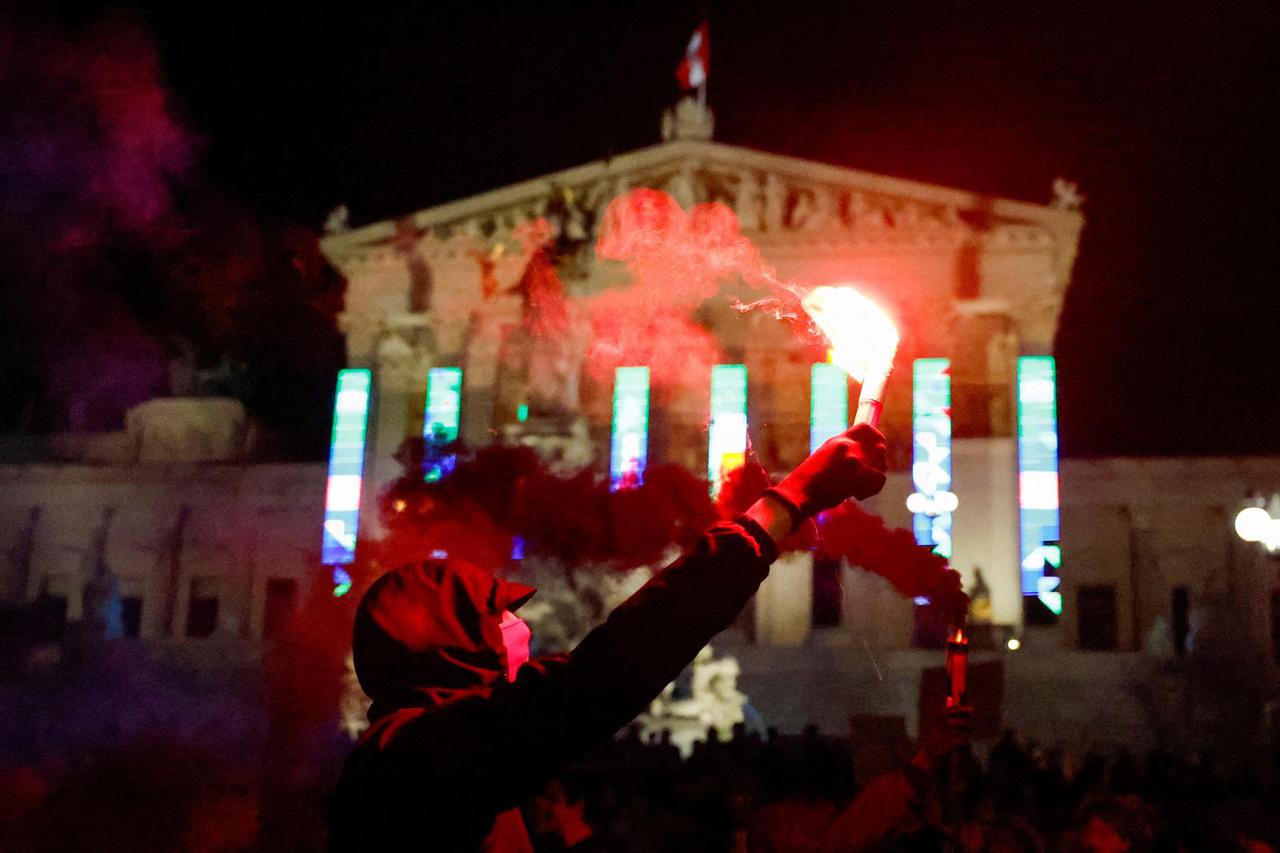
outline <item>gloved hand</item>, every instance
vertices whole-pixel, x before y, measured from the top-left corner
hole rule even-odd
[[[776,486],[765,491],[787,505],[792,512],[795,525],[820,512],[837,506],[851,496],[861,500],[879,493],[886,481],[887,457],[884,437],[877,429],[867,424],[859,424],[825,442]]]

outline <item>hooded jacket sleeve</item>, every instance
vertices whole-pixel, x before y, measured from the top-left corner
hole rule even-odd
[[[767,575],[778,550],[765,531],[750,518],[713,525],[693,547],[622,603],[567,656],[524,666],[514,684],[501,684],[490,696],[470,698],[401,718],[379,733],[379,753],[412,762],[429,788],[433,777],[450,782],[484,800],[495,812],[514,806],[541,787],[555,770],[619,729],[641,712],[717,633],[728,627]]]

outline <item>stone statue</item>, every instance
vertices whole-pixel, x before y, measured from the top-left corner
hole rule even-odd
[[[507,354],[509,376],[524,383],[530,415],[560,417],[577,414],[579,407],[580,347],[578,329],[550,254],[544,246],[535,250],[514,290],[520,295],[522,304],[520,327],[512,331]]]
[[[882,229],[888,227],[889,223],[887,211],[882,207],[872,203],[871,199],[863,192],[852,192],[849,198],[848,207],[848,217],[852,226],[857,229]]]
[[[486,253],[473,248],[468,248],[467,253],[477,264],[479,271],[481,287],[481,301],[488,304],[497,293],[499,286],[495,271],[497,262],[505,252],[504,246],[500,243],[495,245],[491,251]]]
[[[82,561],[82,574],[88,576],[83,589],[83,610],[82,623],[88,634],[101,638],[110,639],[122,636],[123,630],[119,580],[107,564],[106,551],[109,533],[115,514],[115,508],[108,507],[103,510],[100,521]]]
[[[974,565],[974,577],[973,584],[968,593],[970,597],[970,609],[969,618],[972,623],[979,624],[991,623],[993,616],[993,608],[990,590],[981,571],[980,567]]]
[[[761,224],[761,218],[763,211],[763,200],[759,183],[755,175],[748,171],[744,171],[739,174],[737,191],[735,202],[735,211],[742,229],[746,231],[759,231]]]
[[[323,226],[323,230],[326,235],[335,235],[344,233],[350,230],[349,219],[349,208],[344,204],[334,208],[327,216]]]
[[[409,303],[408,308],[411,313],[425,313],[430,311],[434,284],[431,269],[419,248],[425,232],[418,227],[410,217],[397,222],[391,244],[395,252],[404,258],[409,277]]]
[[[661,126],[661,133],[663,142],[681,140],[708,141],[712,138],[714,126],[714,117],[711,109],[691,96],[686,96],[673,107],[663,112]]]
[[[1051,207],[1062,210],[1077,211],[1081,209],[1086,197],[1080,191],[1077,183],[1058,177],[1052,183],[1053,198],[1050,203]]]
[[[673,174],[666,183],[666,192],[672,196],[681,207],[687,210],[694,206],[697,202],[695,185],[689,167],[685,166]]]
[[[377,364],[379,383],[386,390],[405,391],[415,390],[423,385],[431,359],[428,353],[409,344],[398,331],[384,331],[377,348]]]
[[[543,247],[550,240],[550,252],[559,260],[576,270],[579,259],[592,240],[593,212],[581,203],[575,190],[570,187],[554,187],[544,212],[545,222],[548,228],[547,239],[535,244]],[[529,245],[529,237],[517,235],[517,239]]]
[[[639,717],[645,738],[660,731],[669,733],[671,742],[687,757],[691,753],[694,742],[704,740],[712,728],[722,741],[732,739],[734,726],[745,721],[744,707],[749,698],[736,687],[740,668],[735,658],[727,656],[716,658],[710,645],[700,651],[692,665],[690,695],[685,698],[674,698],[675,685],[669,685],[650,705],[648,711]]]
[[[781,178],[775,174],[770,173],[766,176],[763,193],[764,197],[764,228],[766,232],[777,233],[783,229],[787,198],[787,190]]]
[[[815,232],[827,229],[835,219],[836,201],[834,193],[825,187],[816,187],[801,192],[792,216],[792,226],[806,231]]]

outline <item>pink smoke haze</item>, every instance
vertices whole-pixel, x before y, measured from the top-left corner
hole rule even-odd
[[[181,176],[191,164],[193,142],[171,113],[168,93],[162,86],[159,59],[151,41],[141,30],[124,23],[111,23],[97,31],[85,56],[79,60],[77,72],[102,122],[109,145],[106,168],[96,169],[89,190],[130,226],[152,222],[169,208],[171,182]]]
[[[157,48],[142,26],[126,15],[109,16],[76,36],[35,27],[12,31],[0,55],[0,79],[9,90],[7,122],[0,122],[3,144],[12,167],[9,204],[39,216],[58,231],[52,250],[72,250],[94,246],[112,227],[135,231],[151,226],[170,210],[172,185],[185,179],[194,162],[198,142],[177,118],[171,96],[164,83]]]
[[[723,358],[713,335],[688,317],[704,302],[719,295],[722,283],[740,282],[760,293],[760,298],[744,305],[726,296],[739,310],[764,309],[779,317],[800,317],[797,297],[763,259],[756,245],[741,232],[736,214],[720,202],[697,204],[687,214],[670,194],[654,189],[636,188],[614,199],[608,206],[596,248],[597,258],[623,262],[632,276],[631,287],[607,291],[591,300],[588,309],[594,332],[589,364],[602,374],[616,366],[649,365],[654,384],[676,385],[705,384],[710,366]]]
[[[604,225],[596,247],[597,257],[625,262],[639,288],[653,290],[674,302],[698,303],[715,295],[722,280],[735,275],[753,287],[761,287],[773,280],[773,270],[765,263],[753,242],[741,234],[737,217],[728,207],[719,203],[696,204],[687,214],[666,192],[647,188],[637,188],[614,199],[606,210]]]

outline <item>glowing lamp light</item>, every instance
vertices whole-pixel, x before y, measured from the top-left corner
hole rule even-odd
[[[1056,616],[1060,616],[1062,612],[1063,598],[1060,588],[1061,578],[1054,576],[1042,576],[1037,579],[1037,598],[1043,603],[1046,608]]]
[[[747,410],[747,367],[741,364],[722,364],[712,366],[710,420],[708,438],[708,478],[714,496],[726,475],[742,465],[745,459],[748,433]]]
[[[1056,570],[1061,564],[1059,544],[1060,538],[1058,436],[1056,401],[1056,365],[1053,356],[1019,356],[1017,360],[1017,393],[1019,513],[1022,592],[1024,596],[1037,596],[1052,613],[1061,613],[1061,593],[1056,590]],[[1054,588],[1043,588],[1040,582],[1050,576],[1055,582]]]
[[[1010,637],[1006,643],[1006,647],[1011,651],[1016,651],[1021,648],[1021,643],[1019,639],[1015,637]]]
[[[372,379],[370,369],[343,369],[339,372],[335,398],[334,416],[326,491],[321,559],[325,565],[338,566],[354,562],[357,537],[368,414]]]
[[[647,462],[650,389],[650,368],[643,367],[617,367],[615,372],[610,462],[611,488],[616,489],[642,484]]]
[[[1253,506],[1242,509],[1235,518],[1234,527],[1237,534],[1241,539],[1247,542],[1265,542],[1269,536],[1275,536],[1272,532],[1274,522],[1267,510],[1261,507]]]
[[[928,495],[918,492],[914,492],[906,498],[906,507],[910,513],[932,516],[936,516],[955,512],[958,508],[958,498],[953,492],[939,492],[932,495]]]
[[[456,455],[442,450],[457,440],[459,435],[462,385],[462,369],[457,367],[437,367],[429,369],[428,376],[423,427],[423,435],[427,458],[424,465],[424,478],[429,482],[436,482],[455,468]]]
[[[1269,522],[1266,533],[1262,539],[1262,544],[1272,552],[1280,551],[1280,519],[1272,518]]]
[[[802,306],[818,328],[831,343],[830,359],[863,385],[855,422],[876,425],[883,407],[883,395],[899,341],[898,331],[889,317],[881,308],[848,285],[815,287],[801,298]]]

